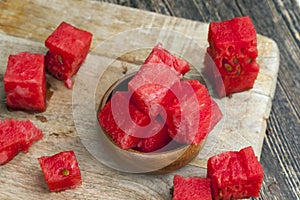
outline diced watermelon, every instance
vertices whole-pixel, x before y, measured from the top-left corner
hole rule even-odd
[[[181,176],[176,174],[174,177],[173,182],[174,187],[173,194],[173,200],[194,200],[198,199],[205,200],[212,200],[211,187],[210,189],[211,180],[208,178],[193,177],[185,178]]]
[[[39,158],[37,158],[41,168],[46,182],[51,193],[52,192],[57,192],[62,191],[68,189],[72,189],[82,184],[80,169],[77,162],[75,154],[73,151],[67,151],[65,152],[61,152],[51,156],[43,156]]]
[[[171,54],[170,52],[163,48],[161,43],[158,43],[152,50],[148,57],[146,59],[144,63],[145,64],[164,64],[168,66],[177,73],[179,77],[181,77],[190,70],[190,66],[189,66],[188,62],[184,61],[184,60],[177,57]]]
[[[4,75],[4,88],[6,95],[6,102],[8,107],[13,109],[35,111],[40,112],[45,111],[46,107],[46,82],[44,62],[44,55],[40,54],[35,54],[26,52],[22,52],[15,55],[9,55],[6,71]]]
[[[40,130],[34,126],[31,121],[28,120],[24,121],[19,121],[11,119],[7,119],[2,122],[0,120],[0,165],[4,165],[5,164],[14,158],[19,152],[23,151],[24,153],[28,152],[29,147],[36,141],[42,139],[43,135],[41,130]]]
[[[180,143],[192,144],[197,145],[201,143],[206,137],[208,133],[210,124],[211,116],[211,99],[206,87],[196,80],[191,80],[187,81],[181,81],[181,91],[177,93],[175,98],[166,106],[167,118],[167,122],[168,132],[170,136],[176,141]]]
[[[137,145],[136,149],[142,152],[153,152],[159,150],[167,145],[171,140],[167,132],[167,128],[159,122],[158,122],[153,125],[152,127],[154,132],[156,132],[156,134],[150,137],[146,138],[142,138],[140,141]]]
[[[140,138],[134,136],[142,135],[143,133],[138,126],[144,126],[150,123],[150,118],[145,114],[139,110],[134,106],[130,100],[130,93],[117,91],[112,97],[112,98],[101,110],[98,114],[98,118],[100,125],[111,137],[117,145],[123,149],[127,149],[136,147],[140,140]],[[130,116],[126,116],[126,109],[129,109]],[[112,105],[114,105],[114,110],[112,109]],[[114,102],[114,104],[111,103]]]
[[[208,131],[208,132],[212,131],[214,127],[218,124],[218,122],[222,119],[223,115],[217,103],[212,99],[211,100],[211,109],[212,107],[211,114],[211,118],[210,125]]]
[[[212,193],[215,200],[225,200],[245,198],[254,197],[258,197],[264,175],[263,170],[256,156],[255,155],[251,146],[250,146],[243,149],[238,152],[234,151],[225,152],[209,158],[207,166],[207,177],[211,178],[212,184]]]
[[[76,74],[87,55],[91,44],[92,38],[92,34],[86,31],[75,27],[63,21],[50,36],[46,39],[45,44],[49,50],[46,55],[45,60],[47,70],[55,77],[60,80],[63,80],[68,88],[72,88],[73,84],[72,77],[75,73]]]
[[[164,64],[143,64],[137,73],[133,78],[133,79],[129,81],[128,86],[129,92],[133,93],[132,98],[133,101],[138,108],[147,114],[151,116],[157,116],[161,111],[160,106],[164,106],[174,98],[174,94],[171,90],[176,85],[180,84],[180,80],[176,73]]]
[[[219,96],[229,95],[235,92],[239,92],[250,89],[252,88],[259,71],[259,67],[256,62],[256,58],[258,54],[257,47],[256,31],[251,19],[247,16],[243,17],[238,17],[220,22],[214,22],[210,23],[208,37],[209,46],[206,52],[211,56],[217,68],[216,70],[214,66],[205,66],[209,68],[208,72],[211,73],[212,81],[217,81],[220,75],[223,82],[216,85]],[[225,94],[223,93],[225,88]]]

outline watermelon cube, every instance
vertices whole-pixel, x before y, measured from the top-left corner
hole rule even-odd
[[[128,149],[136,147],[140,140],[138,136],[142,136],[144,133],[140,127],[145,126],[150,123],[150,118],[145,114],[136,108],[134,104],[130,100],[130,92],[124,92],[116,91],[113,95],[111,99],[101,110],[98,114],[98,118],[100,125],[113,140],[117,145],[123,149]],[[127,112],[129,109],[129,113]]]
[[[225,152],[209,158],[207,166],[207,177],[211,179],[212,190],[213,198],[216,200],[225,200],[246,198],[259,196],[259,191],[261,187],[264,175],[263,170],[251,146],[250,146],[238,151],[233,151]]]
[[[24,153],[28,152],[29,147],[36,141],[42,139],[43,135],[41,130],[40,130],[34,126],[31,121],[28,120],[24,121],[19,121],[11,119],[7,119],[2,122],[0,120],[0,165],[4,165],[5,164],[14,158],[19,152],[23,151]]]
[[[4,88],[6,95],[6,102],[8,107],[12,109],[34,111],[40,112],[45,111],[46,107],[46,82],[44,62],[44,55],[40,54],[35,54],[26,52],[22,52],[15,55],[9,55],[6,71],[4,75]]]
[[[208,71],[214,82],[219,82],[216,85],[216,90],[219,96],[230,95],[233,93],[251,89],[255,81],[259,71],[259,67],[256,62],[257,54],[258,56],[257,45],[256,31],[251,19],[247,16],[243,17],[238,17],[220,22],[214,22],[210,23],[209,28],[208,37],[209,47],[207,48],[207,52],[211,57],[215,65],[205,66],[210,69]],[[217,81],[221,75],[222,82]]]
[[[140,68],[136,75],[129,81],[128,85],[128,89],[132,94],[132,100],[137,107],[145,113],[151,116],[157,116],[161,111],[161,106],[164,106],[173,99],[174,99],[174,95],[172,91],[172,88],[180,84],[180,79],[174,71],[164,64],[143,64]]]
[[[51,156],[43,156],[39,158],[37,158],[41,168],[46,182],[51,193],[52,192],[57,192],[62,191],[68,189],[72,189],[82,184],[80,169],[77,162],[76,157],[73,151],[67,151],[65,152],[61,152]]]
[[[49,73],[59,80],[63,80],[65,84],[68,88],[72,88],[73,84],[72,77],[75,73],[76,74],[87,55],[91,44],[92,38],[92,34],[86,31],[75,27],[63,21],[50,36],[46,39],[45,44],[49,50],[45,57],[45,61],[46,67]]]
[[[212,131],[214,127],[218,124],[218,122],[222,119],[223,115],[217,103],[212,99],[211,100],[211,118],[210,125],[208,129],[208,132]]]
[[[205,200],[212,200],[211,187],[210,189],[211,180],[208,178],[193,177],[185,178],[181,176],[176,174],[174,177],[173,182],[174,187],[173,192],[173,200],[194,200],[198,199]]]
[[[177,73],[179,77],[181,77],[190,70],[190,66],[189,66],[188,62],[184,61],[184,60],[177,57],[171,54],[170,52],[163,48],[161,43],[158,43],[152,50],[148,57],[146,59],[144,63],[145,64],[162,64],[162,63],[166,65],[176,72]]]
[[[167,132],[167,127],[160,122],[156,121],[156,122],[152,127],[154,132],[156,132],[156,134],[150,137],[145,138],[141,138],[140,142],[137,145],[136,150],[147,153],[150,152],[158,151],[167,145],[172,140],[169,136]]]
[[[168,128],[168,132],[170,136],[176,141],[180,143],[199,145],[206,137],[208,133],[211,119],[211,99],[208,91],[205,86],[201,84],[198,80],[185,80],[181,82],[181,86],[178,93],[176,91],[176,96],[166,107],[167,119],[166,123]]]

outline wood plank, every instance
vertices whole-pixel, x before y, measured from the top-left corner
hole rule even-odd
[[[10,112],[5,108],[3,87],[0,83],[1,99],[1,119],[12,117],[19,119],[29,118],[39,127],[43,130],[45,135],[44,139],[33,146],[28,154],[21,154],[8,164],[0,168],[0,189],[4,191],[0,196],[4,198],[21,198],[25,196],[35,199],[49,198],[53,199],[62,198],[73,199],[86,198],[91,199],[99,197],[110,199],[130,198],[141,199],[170,199],[169,189],[172,184],[173,173],[166,175],[157,176],[128,174],[112,170],[99,163],[89,154],[81,143],[73,121],[72,112],[72,91],[65,88],[61,82],[48,77],[53,93],[46,112],[41,114],[30,114],[22,112]],[[93,32],[94,36],[92,53],[102,59],[114,59],[120,52],[108,52],[107,49],[116,49],[103,46],[103,41],[119,33],[136,28],[146,28],[157,27],[174,30],[195,40],[198,45],[204,49],[207,45],[206,39],[207,35],[207,24],[159,15],[102,3],[83,1],[54,1],[48,2],[42,1],[10,1],[0,2],[0,9],[4,11],[0,15],[0,47],[1,55],[0,66],[6,66],[7,56],[12,53],[27,50],[34,52],[45,53],[46,49],[43,45],[44,40],[63,19],[79,27]],[[186,176],[191,175],[205,176],[205,164],[207,157],[225,150],[236,150],[247,145],[255,146],[256,155],[260,155],[262,142],[266,124],[265,119],[268,117],[274,90],[279,61],[277,47],[274,41],[262,36],[258,36],[259,44],[259,60],[262,70],[253,90],[240,94],[233,95],[232,99],[226,98],[223,102],[228,108],[239,105],[234,112],[245,107],[248,114],[243,115],[243,120],[239,120],[232,123],[232,119],[237,113],[228,112],[222,124],[233,126],[211,133],[205,147],[196,160],[184,168],[176,172]],[[37,162],[33,162],[39,156],[51,154],[69,149],[74,149],[77,156],[84,180],[83,186],[75,190],[52,194],[48,193]],[[123,64],[130,66],[144,59],[145,53],[135,55],[126,55],[120,60],[113,64],[119,76],[123,74]],[[168,41],[169,37],[149,39],[148,48],[152,47],[158,39]],[[136,48],[134,40],[129,34],[127,44],[129,49]],[[81,78],[81,73],[91,73],[85,64],[78,74],[77,79]],[[175,51],[179,51],[172,42],[166,46]],[[240,134],[238,130],[253,134],[246,136]],[[257,118],[253,119],[250,113],[256,111]],[[47,123],[40,121],[41,115],[47,119]],[[0,75],[4,73],[6,67],[1,67]],[[18,165],[22,165],[21,169],[15,170]],[[272,71],[268,70],[268,66],[273,66]],[[257,104],[256,100],[261,100],[262,104]],[[156,33],[163,35],[164,31],[160,31]],[[257,106],[261,106],[261,110],[256,110]],[[66,10],[70,5],[73,9]],[[189,49],[179,49],[183,52]],[[237,138],[242,137],[241,143]],[[16,179],[9,179],[9,177],[16,177]],[[14,193],[17,189],[19,194]],[[86,63],[92,60],[87,59]]]
[[[300,42],[299,34],[300,20],[300,9],[298,0],[284,1],[279,0],[273,1],[262,1],[258,0],[250,1],[232,1],[228,0],[220,1],[193,1],[193,2],[182,0],[173,1],[157,0],[144,1],[126,0],[121,1],[113,0],[107,0],[109,2],[151,11],[159,4],[162,8],[159,10],[155,10],[155,12],[173,16],[207,22],[223,20],[233,16],[249,15],[253,21],[259,33],[274,39],[277,43],[280,51],[280,67],[277,90],[273,102],[271,115],[268,121],[266,136],[261,161],[266,172],[265,180],[263,184],[261,199],[300,199],[299,183],[300,171],[299,172],[300,165],[299,161],[300,147],[298,132],[300,125],[299,121],[300,117],[300,93],[299,66],[300,58],[299,54]]]

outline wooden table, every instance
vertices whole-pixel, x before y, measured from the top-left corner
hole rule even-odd
[[[110,2],[173,16],[185,18],[204,22],[208,22],[229,19],[235,16],[249,15],[253,21],[258,33],[271,38],[276,41],[280,51],[280,67],[278,77],[277,87],[271,113],[269,119],[267,120],[268,124],[262,151],[261,160],[266,175],[264,181],[261,195],[261,199],[273,199],[284,200],[300,199],[300,184],[299,180],[300,174],[300,91],[300,7],[298,0],[285,1],[281,0],[271,1],[264,0],[246,1],[215,0],[211,1],[172,0],[153,0],[149,1],[127,0],[107,0]]]
[[[127,199],[165,199],[171,197],[165,192],[172,185],[170,176],[130,175],[97,165],[97,161],[84,150],[76,132],[72,116],[72,104],[71,100],[72,91],[61,90],[62,84],[48,77],[52,81],[51,90],[55,93],[48,108],[47,119],[41,114],[28,114],[21,112],[13,113],[1,112],[6,109],[0,101],[0,119],[10,116],[22,119],[29,118],[39,125],[46,133],[44,139],[33,146],[28,154],[18,156],[4,167],[0,168],[0,198],[21,198],[24,192],[26,199],[34,198],[51,199],[119,199],[125,195]],[[271,38],[276,41],[280,51],[280,64],[276,91],[270,116],[268,120],[267,129],[261,155],[261,162],[265,172],[265,176],[260,199],[300,199],[299,182],[299,160],[300,150],[299,146],[300,86],[299,66],[300,60],[299,14],[300,10],[296,0],[287,2],[279,1],[235,1],[194,1],[176,0],[172,1],[164,0],[139,1],[135,0],[108,0],[108,2],[163,14],[207,23],[214,21],[229,19],[236,16],[250,15],[259,34]],[[29,12],[31,8],[30,4],[25,5],[27,1],[3,1],[4,5],[13,5],[16,11],[15,24],[5,24],[5,18],[0,19],[2,31],[9,35],[1,45],[8,48],[4,50],[0,49],[2,54],[1,63],[5,63],[7,54],[13,53],[17,50],[25,50],[38,51],[44,53],[46,50],[42,43],[45,38],[62,19],[68,19],[68,11],[80,12],[80,8],[71,7],[94,2],[96,7],[98,2],[78,1],[70,3],[69,7],[62,3],[60,9],[64,6],[65,12],[47,16],[44,15],[48,2],[38,1],[44,5],[40,10],[34,10],[34,1],[27,0],[32,4],[33,14]],[[29,164],[39,155],[48,155],[45,150],[53,152],[66,150],[66,148],[75,150],[80,161],[88,161],[79,163],[83,170],[84,182],[83,187],[61,193],[48,194],[47,187],[44,182],[37,163]],[[85,26],[84,22],[90,20],[84,11],[83,16],[78,15],[72,22]],[[30,27],[30,23],[21,19],[30,19],[31,16],[37,16],[41,19],[34,19],[34,24]],[[105,16],[98,19],[102,26],[109,26],[112,24],[105,24]],[[94,38],[99,41],[106,39],[110,33],[104,33],[104,38]],[[168,19],[171,25],[177,27],[175,23],[180,21]],[[161,25],[162,17],[157,17],[156,23]],[[49,23],[45,23],[45,19],[50,16]],[[14,167],[18,167],[18,173],[14,173]],[[0,80],[3,73],[0,66]],[[35,182],[26,185],[28,180]],[[56,124],[61,124],[56,127],[50,127]],[[26,16],[21,12],[26,10]],[[13,191],[15,186],[18,193]],[[123,23],[130,19],[123,19]],[[185,22],[193,25],[189,20]],[[53,105],[62,105],[62,107],[57,107]],[[189,171],[185,174],[194,174]],[[139,180],[135,184],[133,180]],[[32,190],[32,196],[28,195]],[[116,30],[119,28],[111,26]],[[7,173],[11,172],[12,177]],[[121,13],[111,13],[117,15]],[[22,37],[27,40],[17,38]],[[181,173],[186,173],[183,169]],[[101,8],[105,8],[104,4]]]

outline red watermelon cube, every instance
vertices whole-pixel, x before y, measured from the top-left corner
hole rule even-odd
[[[143,135],[143,129],[139,127],[145,126],[150,123],[150,118],[145,114],[136,108],[136,107],[130,100],[130,92],[122,92],[118,91],[114,93],[111,99],[101,110],[98,114],[98,118],[100,125],[119,147],[123,149],[127,149],[136,147],[140,140],[139,136]]]
[[[73,84],[72,77],[75,73],[76,74],[87,55],[90,48],[91,43],[92,39],[92,34],[86,31],[75,27],[63,21],[50,36],[46,39],[45,44],[49,50],[46,55],[45,60],[47,71],[59,80],[63,80],[68,88],[72,88]]]
[[[42,139],[43,135],[41,130],[40,130],[34,126],[31,121],[28,120],[24,121],[19,121],[11,119],[7,119],[2,122],[0,120],[0,165],[4,165],[5,164],[14,158],[19,152],[23,151],[24,153],[28,152],[29,147],[36,141]]]
[[[139,151],[147,153],[150,152],[158,151],[167,145],[172,140],[169,136],[167,132],[167,127],[160,122],[159,121],[155,121],[155,125],[151,126],[153,130],[156,134],[152,136],[145,138],[141,138],[140,142],[137,145],[136,149]]]
[[[148,57],[146,59],[144,63],[145,64],[165,64],[177,73],[179,77],[181,77],[190,70],[190,66],[189,66],[188,62],[184,61],[184,60],[173,55],[170,52],[163,48],[161,43],[158,43],[152,50]]]
[[[195,199],[204,200],[212,200],[211,187],[210,189],[211,180],[208,178],[193,177],[185,178],[181,176],[176,174],[174,177],[173,182],[174,187],[173,192],[173,200],[197,200]]]
[[[6,71],[4,75],[4,88],[6,95],[6,102],[8,107],[12,109],[23,110],[35,111],[40,112],[45,111],[46,107],[46,82],[44,62],[44,55],[40,54],[35,54],[26,52],[22,52],[15,55],[9,55]]]
[[[211,179],[212,191],[213,196],[215,200],[225,200],[246,198],[259,196],[259,191],[261,187],[264,175],[263,170],[251,146],[250,146],[243,149],[238,152],[234,151],[225,152],[209,158],[207,166],[207,177]]]
[[[143,64],[137,73],[133,78],[133,79],[129,81],[128,86],[129,91],[133,94],[132,96],[132,100],[138,108],[147,114],[151,116],[157,116],[162,111],[160,106],[164,106],[173,99],[174,99],[174,95],[172,91],[172,88],[180,84],[180,79],[174,71],[164,64],[148,64]]]
[[[220,22],[214,22],[210,23],[209,28],[208,37],[209,47],[207,48],[207,52],[211,57],[215,65],[206,66],[214,82],[218,82],[216,88],[219,96],[229,95],[233,93],[251,89],[255,81],[259,71],[259,67],[256,62],[257,54],[258,56],[257,45],[256,31],[251,19],[247,16],[243,17],[238,17]],[[221,75],[222,83],[217,81]]]
[[[46,182],[51,193],[52,192],[57,192],[62,191],[68,189],[72,189],[82,184],[80,169],[77,162],[76,157],[73,151],[67,151],[65,152],[61,152],[57,154],[50,156],[43,156],[39,158],[38,159],[41,168]]]
[[[208,131],[209,132],[213,130],[214,128],[222,118],[223,116],[223,115],[217,103],[212,99],[211,100],[211,118],[210,125]]]
[[[199,145],[206,137],[209,131],[210,124],[211,118],[211,99],[208,91],[205,86],[201,84],[198,80],[190,80],[188,81],[181,81],[181,86],[178,93],[176,91],[176,96],[166,107],[168,132],[170,136],[176,141],[180,143]]]

